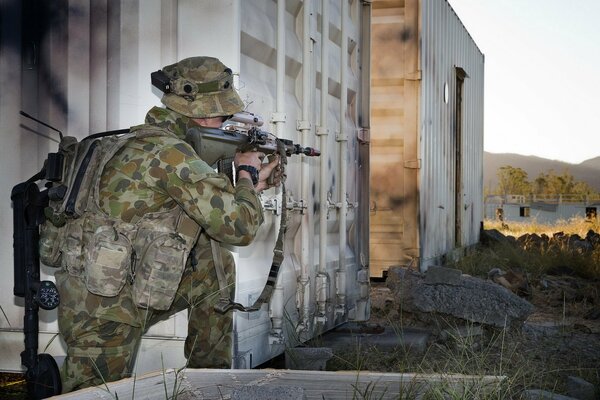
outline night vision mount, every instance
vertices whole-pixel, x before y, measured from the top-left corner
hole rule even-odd
[[[171,81],[169,78],[162,70],[160,70],[151,73],[151,81],[152,85],[160,90],[166,94],[171,92]]]

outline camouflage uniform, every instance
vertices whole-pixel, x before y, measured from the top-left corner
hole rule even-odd
[[[173,301],[168,309],[161,310],[138,307],[134,301],[131,284],[126,284],[115,297],[101,296],[90,292],[84,277],[64,268],[56,273],[57,285],[61,294],[59,313],[59,330],[68,346],[67,355],[61,371],[64,392],[131,376],[133,364],[141,336],[150,326],[181,310],[189,309],[188,335],[185,342],[185,354],[191,367],[230,367],[232,355],[232,314],[219,315],[212,309],[219,296],[219,287],[213,262],[210,240],[241,246],[250,244],[263,220],[262,208],[250,180],[240,178],[235,189],[224,175],[216,173],[183,141],[188,125],[195,123],[181,113],[155,107],[147,113],[145,124],[131,129],[135,132],[158,129],[161,134],[134,138],[128,141],[112,158],[102,171],[98,194],[98,203],[102,211],[109,216],[134,225],[147,215],[179,207],[201,228],[200,235],[188,260]],[[227,279],[233,290],[235,267],[230,251],[220,249]],[[219,115],[233,107],[224,103],[222,97],[209,107],[215,108],[213,115]],[[174,99],[168,100],[165,95],[163,102],[169,107]],[[214,101],[214,97],[207,97],[202,104],[206,108],[206,101]],[[136,275],[136,282],[143,277]]]

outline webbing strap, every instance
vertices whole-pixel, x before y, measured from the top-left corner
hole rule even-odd
[[[287,162],[284,143],[277,140],[278,151],[282,165],[282,210],[278,235],[273,252],[273,258],[272,263],[266,283],[260,295],[252,305],[247,307],[232,301],[227,288],[220,251],[218,251],[219,262],[215,257],[215,249],[213,246],[213,240],[211,240],[211,247],[213,250],[213,256],[219,282],[221,295],[219,301],[213,308],[218,312],[223,314],[231,310],[237,310],[245,312],[252,312],[260,310],[262,304],[269,302],[274,291],[275,285],[277,281],[281,265],[284,259],[284,252],[283,248],[285,233],[287,226],[287,200],[285,184],[285,165]],[[219,273],[223,278],[223,283],[219,277]],[[219,245],[215,242],[217,249]]]

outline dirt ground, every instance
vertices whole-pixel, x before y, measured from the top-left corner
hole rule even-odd
[[[531,282],[530,295],[525,298],[535,306],[535,310],[524,323],[522,329],[510,332],[488,331],[476,342],[470,342],[468,350],[452,348],[452,344],[432,336],[425,354],[395,362],[388,359],[388,366],[377,363],[373,368],[381,368],[390,370],[420,368],[427,372],[449,372],[483,374],[501,374],[509,377],[510,384],[515,386],[513,394],[523,389],[542,389],[565,394],[567,377],[576,376],[586,380],[596,386],[596,391],[600,400],[600,304],[593,304],[590,299],[598,299],[600,282],[591,282],[571,276],[547,276],[537,282]],[[413,320],[403,317],[393,295],[384,283],[373,283],[371,292],[372,316],[370,322],[381,326],[410,327]],[[467,356],[464,360],[454,363],[448,358]]]

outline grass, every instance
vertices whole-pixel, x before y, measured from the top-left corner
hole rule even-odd
[[[375,346],[348,348],[337,350],[334,358],[328,362],[327,370],[347,370],[450,375],[503,376],[507,377],[495,386],[490,386],[488,382],[469,381],[457,382],[451,377],[432,384],[427,388],[409,385],[397,397],[405,400],[415,398],[416,394],[425,392],[424,399],[519,399],[523,389],[540,388],[558,393],[565,393],[566,376],[573,375],[581,377],[596,385],[600,384],[600,378],[597,365],[585,360],[565,360],[560,358],[560,351],[555,351],[556,358],[552,356],[557,343],[551,338],[539,338],[535,340],[517,332],[500,331],[488,331],[483,335],[468,335],[451,337],[447,342],[431,342],[424,353],[415,353],[400,347],[392,349]],[[545,349],[553,349],[549,354]],[[359,394],[357,398],[367,398]]]
[[[580,320],[583,313],[600,304],[600,244],[584,251],[571,245],[565,240],[549,240],[541,245],[534,246],[532,241],[516,240],[525,234],[552,237],[556,231],[585,238],[589,230],[600,232],[600,225],[583,220],[570,220],[551,226],[535,223],[521,224],[512,223],[502,226],[501,222],[485,221],[485,229],[496,229],[516,239],[478,246],[462,259],[449,266],[460,269],[465,273],[485,279],[491,268],[524,272],[528,278],[533,291],[528,300],[545,313],[544,319],[557,324],[561,327],[549,335],[546,331],[514,331],[486,328],[482,331],[475,326],[467,326],[467,333],[452,335],[444,340],[436,337],[428,342],[424,353],[416,353],[402,347],[390,348],[356,346],[335,351],[334,358],[328,362],[327,370],[346,370],[433,374],[493,375],[507,377],[496,388],[471,382],[458,388],[451,385],[451,381],[437,383],[425,391],[423,399],[520,399],[523,389],[539,389],[565,394],[567,376],[578,376],[595,385],[600,391],[600,347],[598,341],[600,330],[594,334],[584,331],[571,321]],[[403,315],[402,306],[389,301],[372,307],[372,320],[392,328],[401,336],[403,328],[410,325],[410,319]],[[560,269],[573,274],[566,277],[558,276],[557,282],[565,281],[568,287],[553,290],[540,288],[541,282],[553,278],[547,274]],[[406,396],[400,394],[398,398],[414,398],[413,392]],[[455,332],[464,331],[465,326],[455,326]]]
[[[560,221],[554,226],[535,223],[511,223],[503,227],[500,221],[485,221],[484,225],[485,229],[496,229],[505,235],[521,239],[518,246],[510,242],[498,243],[493,246],[479,246],[466,257],[456,262],[454,266],[466,273],[476,276],[485,276],[491,268],[512,269],[523,271],[529,274],[533,280],[550,271],[567,267],[579,276],[590,279],[600,279],[600,246],[596,246],[589,251],[585,251],[566,240],[537,241],[531,238],[531,235],[550,238],[556,233],[562,232],[566,235],[577,235],[582,238],[586,237],[588,231],[600,232],[600,226],[598,222],[591,223],[583,219],[575,219],[568,221]],[[523,235],[530,235],[528,239]]]
[[[563,232],[567,234],[577,234],[584,237],[590,229],[600,233],[600,221],[596,220],[589,220],[582,218],[574,218],[566,220],[559,220],[551,224],[538,222],[534,217],[527,222],[504,222],[497,220],[484,220],[484,229],[496,229],[507,235],[518,236],[535,233],[540,235],[545,234],[549,236],[557,232]]]

